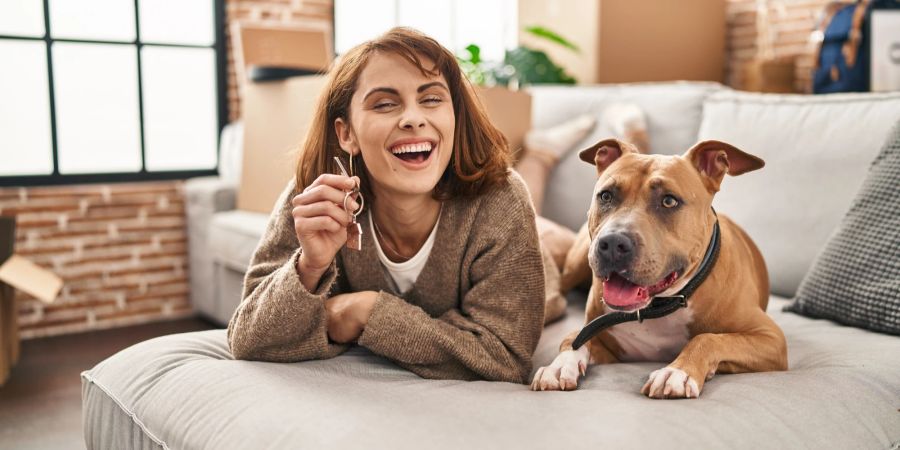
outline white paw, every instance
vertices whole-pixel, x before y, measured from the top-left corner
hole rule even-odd
[[[641,393],[652,398],[698,398],[700,391],[697,382],[684,371],[670,366],[668,366],[651,373],[642,388]]]
[[[535,374],[531,385],[531,389],[536,391],[553,390],[574,390],[577,386],[579,377],[585,374],[588,357],[587,352],[580,349],[579,351],[568,350],[559,354],[549,366],[539,368]]]

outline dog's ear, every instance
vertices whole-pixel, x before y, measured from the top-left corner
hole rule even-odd
[[[597,167],[598,176],[616,160],[624,154],[629,153],[641,153],[634,145],[627,142],[611,138],[602,140],[588,148],[579,152],[580,159],[586,162],[593,164]]]
[[[734,176],[762,168],[765,164],[763,160],[753,155],[747,153],[729,144],[714,140],[708,140],[697,143],[682,156],[689,161],[698,171],[711,192],[717,192],[725,173]]]

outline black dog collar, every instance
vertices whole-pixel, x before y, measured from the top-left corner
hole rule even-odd
[[[573,349],[577,350],[586,342],[602,330],[618,324],[634,321],[641,322],[646,319],[653,319],[663,317],[670,314],[687,305],[687,300],[704,281],[712,270],[718,257],[720,244],[720,231],[718,219],[715,221],[711,239],[697,274],[675,295],[662,297],[654,297],[648,306],[632,312],[612,312],[599,316],[584,326],[572,343]]]

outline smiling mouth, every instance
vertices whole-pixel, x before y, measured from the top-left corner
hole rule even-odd
[[[433,143],[429,142],[419,142],[421,143],[403,144],[392,147],[390,150],[393,156],[405,162],[412,164],[420,164],[428,160],[431,154],[437,146]]]
[[[607,279],[603,281],[603,301],[612,309],[623,311],[632,311],[640,309],[648,305],[654,296],[662,292],[674,284],[678,277],[679,271],[673,271],[660,281],[650,286],[644,286],[636,284],[632,282],[618,273],[611,273]]]

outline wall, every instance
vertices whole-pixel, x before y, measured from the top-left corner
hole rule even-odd
[[[164,182],[27,188],[0,188],[0,215],[17,215],[16,252],[61,276],[65,286],[55,303],[47,305],[19,291],[16,295],[19,301],[19,323],[23,339],[185,317],[191,314],[187,278],[187,243],[182,182]]]
[[[814,63],[813,59],[814,47],[810,45],[809,38],[821,11],[828,2],[821,0],[788,0],[778,2],[770,0],[769,5],[774,6],[769,14],[769,19],[773,32],[773,48],[775,57],[795,57],[795,91],[803,93],[810,92],[811,86],[811,73]],[[734,87],[741,88],[743,80],[742,69],[756,56],[756,41],[757,37],[756,16],[757,1],[753,0],[728,0],[727,9],[727,40],[726,83]]]

